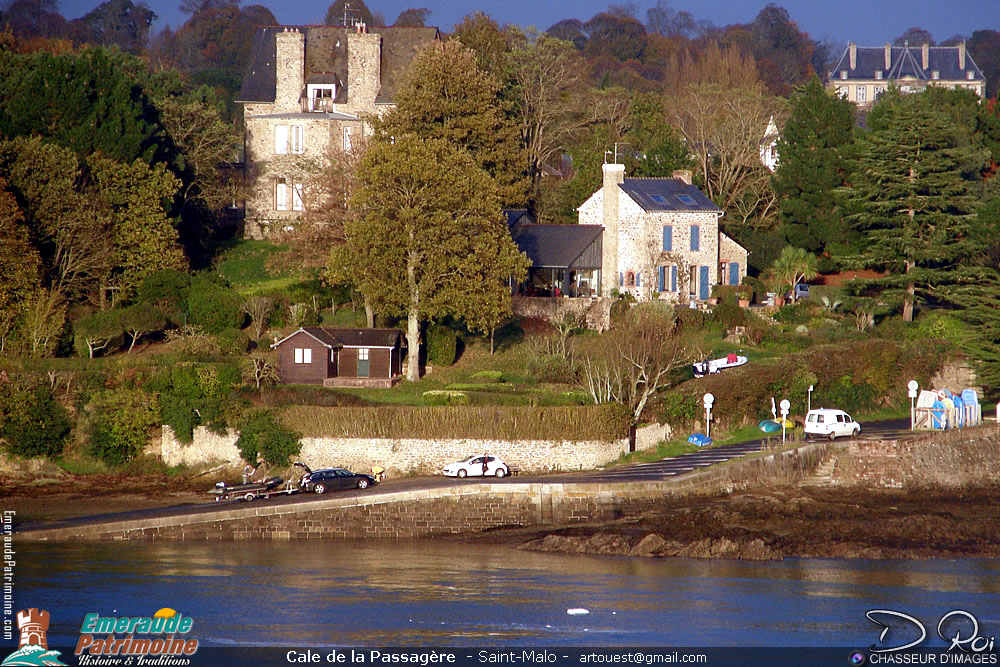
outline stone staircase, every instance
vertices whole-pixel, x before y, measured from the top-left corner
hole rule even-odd
[[[799,482],[798,486],[803,487],[829,487],[834,485],[833,476],[837,460],[836,456],[831,454],[826,457],[817,467],[813,474]]]

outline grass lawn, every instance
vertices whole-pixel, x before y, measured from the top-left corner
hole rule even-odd
[[[222,275],[237,289],[246,288],[272,282],[297,282],[300,278],[287,271],[272,273],[266,267],[269,257],[285,249],[268,241],[248,239],[239,239],[226,242],[220,247],[215,264],[216,270]]]

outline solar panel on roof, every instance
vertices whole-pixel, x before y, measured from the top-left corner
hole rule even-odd
[[[677,194],[676,197],[684,204],[693,206],[697,203],[691,196],[684,194]]]

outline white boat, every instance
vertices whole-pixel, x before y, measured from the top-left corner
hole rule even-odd
[[[748,357],[734,353],[730,353],[723,357],[694,363],[692,366],[695,377],[703,377],[707,375],[720,373],[724,369],[740,366],[747,363]]]

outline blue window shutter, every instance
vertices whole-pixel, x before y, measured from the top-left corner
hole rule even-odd
[[[738,263],[733,262],[729,264],[730,272],[730,285],[739,285],[739,267]]]
[[[624,274],[620,270],[619,275],[619,287],[623,287],[624,285]]]
[[[661,265],[658,269],[658,291],[662,293],[665,289],[666,277],[666,267]]]
[[[671,266],[671,283],[670,292],[677,292],[677,266]]]
[[[668,252],[672,251],[672,226],[666,224],[663,228],[663,251]]]
[[[709,267],[704,265],[703,265],[699,267],[699,298],[706,301],[709,297]]]
[[[693,251],[700,251],[700,229],[699,225],[691,225],[690,231],[691,235],[691,245],[690,249]]]
[[[640,287],[641,285],[641,273],[637,272],[635,277],[636,283],[635,281],[636,287]]]

